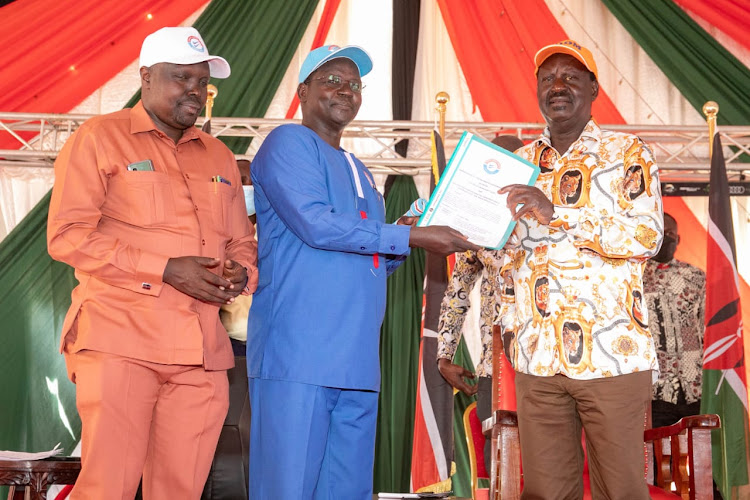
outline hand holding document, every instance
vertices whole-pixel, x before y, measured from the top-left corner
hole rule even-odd
[[[454,152],[417,225],[421,227],[436,225],[446,225],[462,233],[472,242],[491,249],[499,249],[504,246],[515,225],[507,205],[507,194],[498,194],[499,189],[514,184],[533,185],[539,174],[539,167],[495,145],[468,132],[464,132]]]

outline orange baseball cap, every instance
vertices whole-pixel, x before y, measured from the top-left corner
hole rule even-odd
[[[535,66],[535,75],[537,75],[540,66],[550,56],[558,53],[567,54],[573,57],[579,61],[598,78],[598,74],[597,67],[591,52],[580,44],[572,40],[566,40],[550,45],[544,47],[537,52],[534,58]]]

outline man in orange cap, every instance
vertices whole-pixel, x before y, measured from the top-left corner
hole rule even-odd
[[[637,136],[600,129],[590,112],[599,91],[596,65],[590,51],[570,39],[542,48],[535,56],[538,104],[548,126],[540,137],[516,153],[540,166],[541,174],[534,186],[508,186],[499,192],[508,194],[508,205],[518,223],[515,232],[517,246],[506,249],[512,266],[516,303],[501,303],[501,326],[516,332],[516,392],[524,478],[523,498],[546,499],[583,498],[581,431],[585,430],[593,499],[649,499],[644,474],[643,433],[653,374],[659,373],[653,342],[641,319],[633,316],[633,301],[643,291],[642,272],[644,262],[657,253],[664,233],[658,170],[650,150]],[[625,180],[636,165],[644,172],[644,183],[639,193],[626,192]],[[534,285],[544,279],[549,285],[547,304],[534,303]],[[574,197],[565,190],[572,177],[580,180]]]

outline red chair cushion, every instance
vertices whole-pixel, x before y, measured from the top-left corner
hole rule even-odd
[[[482,432],[482,426],[476,414],[476,408],[473,408],[469,414],[469,420],[474,447],[477,465],[477,478],[489,478],[484,457],[484,448],[486,439]]]
[[[680,496],[672,493],[667,492],[662,489],[652,485],[648,485],[649,497],[653,500],[673,500],[677,498],[681,498]],[[585,473],[583,479],[584,485],[584,489],[583,500],[592,500],[592,496],[591,491],[589,477],[588,473]]]

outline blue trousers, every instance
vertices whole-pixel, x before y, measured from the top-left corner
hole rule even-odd
[[[330,388],[300,383],[250,378],[249,383],[251,406],[251,425],[249,479],[249,500],[371,500],[372,496],[375,439],[378,392]]]

